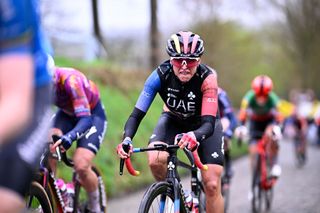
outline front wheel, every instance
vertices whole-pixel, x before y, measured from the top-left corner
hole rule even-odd
[[[224,212],[226,213],[228,210],[230,198],[230,181],[229,177],[224,176],[224,177],[221,178],[221,190],[224,200]]]
[[[26,196],[25,195],[26,206],[28,210],[28,212],[42,212],[51,213],[53,212],[51,202],[50,204],[50,200],[45,190],[42,186],[42,185],[35,181],[33,181],[30,186],[29,190]]]
[[[199,188],[199,213],[206,213],[206,197],[203,187],[202,183]]]
[[[271,187],[270,189],[265,191],[266,208],[266,211],[269,211],[271,208],[273,197],[273,190]]]
[[[140,204],[138,213],[151,213],[155,212],[160,213],[174,213],[174,193],[172,187],[169,183],[165,182],[158,182],[150,186],[144,195],[142,200]],[[180,206],[180,212],[185,212],[183,208],[181,210],[181,204]],[[180,203],[182,202],[180,198]]]
[[[252,212],[255,213],[260,213],[262,209],[262,193],[260,177],[261,175],[261,168],[260,170],[261,164],[261,157],[260,155],[256,155],[254,163],[255,164],[254,166],[252,182],[252,186],[251,190],[252,194],[251,202],[252,206]]]

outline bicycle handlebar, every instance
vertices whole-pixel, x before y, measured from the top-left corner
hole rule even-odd
[[[127,154],[129,152],[130,148],[130,144],[128,143],[123,143],[125,144],[122,144],[123,149]],[[122,175],[123,173],[123,168],[125,160],[126,159],[122,159],[121,157],[120,162],[120,170],[119,174]]]
[[[140,148],[133,148],[133,153],[143,152],[150,151],[163,151],[178,150],[180,147],[177,145],[156,144],[155,144],[155,146],[154,147]],[[193,167],[194,163],[198,168],[205,171],[208,170],[208,166],[203,164],[202,163],[200,160],[197,150],[197,149],[192,152],[186,148],[184,148],[184,151]],[[130,158],[131,157],[124,159],[125,164],[127,169],[130,174],[134,176],[137,176],[141,173],[133,168]],[[121,171],[121,160],[120,162],[120,175],[124,174],[123,173],[123,165]]]
[[[61,152],[61,150],[60,146],[57,146],[56,148],[56,152],[58,161],[63,161],[67,166],[72,167],[74,166],[74,164],[72,160],[68,158],[66,152]],[[54,135],[52,135],[52,138],[54,143],[58,141],[60,138],[60,136]]]

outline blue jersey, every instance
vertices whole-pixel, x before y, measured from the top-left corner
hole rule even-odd
[[[5,54],[30,54],[33,56],[35,68],[34,86],[41,86],[49,83],[51,78],[47,70],[47,55],[44,48],[45,46],[45,42],[43,34],[40,28],[40,21],[38,11],[38,0],[0,0],[0,57]]]
[[[223,89],[219,87],[218,90],[218,104],[219,108],[220,116],[222,119],[224,117],[228,119],[230,123],[229,128],[225,131],[225,135],[229,136],[230,138],[233,134],[233,131],[237,125],[238,122],[234,112],[233,109],[231,102],[227,94]]]

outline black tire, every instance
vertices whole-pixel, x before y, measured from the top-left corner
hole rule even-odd
[[[174,196],[172,187],[169,183],[165,182],[159,182],[152,185],[151,185],[145,193],[139,207],[138,213],[148,213],[159,212],[160,206],[160,202],[161,198],[166,200],[165,201],[165,206],[162,207],[166,209],[165,213],[170,212],[174,213]],[[180,210],[181,213],[185,213],[185,209],[181,208],[183,205],[182,199],[180,199]]]
[[[302,145],[302,141],[298,138],[297,137],[294,141],[295,155],[295,157],[296,167],[299,168],[303,167],[305,164],[305,153],[304,153],[300,150]]]
[[[265,205],[266,211],[269,211],[271,208],[273,197],[273,190],[271,187],[269,190],[265,191],[264,195],[265,193],[265,195],[266,207]]]
[[[252,211],[254,213],[260,213],[262,209],[262,190],[260,184],[260,180],[261,170],[260,172],[261,157],[260,155],[256,155],[254,163],[255,163],[253,172],[252,185],[251,191],[252,193],[252,199],[251,203]]]
[[[105,189],[105,185],[102,177],[100,172],[96,167],[92,167],[93,172],[94,171],[98,178],[99,197],[100,207],[101,207],[101,211],[105,213],[107,212],[107,195]]]
[[[75,186],[74,205],[74,212],[78,212],[78,211],[82,212],[86,212],[87,208],[88,199],[87,194],[81,185],[77,180]],[[107,209],[107,198],[105,189],[105,185],[102,178],[101,174],[96,167],[92,167],[93,172],[97,175],[98,181],[99,196],[99,200],[101,211],[102,212],[106,213]]]
[[[269,211],[271,208],[273,197],[273,186],[269,187],[271,188],[265,189],[263,191],[264,199],[263,208],[267,211]],[[272,181],[271,172],[273,164],[272,163],[271,159],[267,158],[267,175],[268,181]]]
[[[229,177],[222,177],[221,182],[221,190],[224,200],[224,212],[226,213],[228,210],[230,199],[229,200],[230,194],[230,182],[228,178]]]
[[[53,213],[52,206],[50,202],[50,200],[45,190],[42,186],[42,185],[35,181],[33,181],[30,185],[29,191],[28,192],[25,198],[26,204],[26,206],[28,210],[28,212],[38,212]]]
[[[199,188],[198,187],[199,193],[199,213],[206,213],[206,198],[204,190],[202,183],[201,184]]]

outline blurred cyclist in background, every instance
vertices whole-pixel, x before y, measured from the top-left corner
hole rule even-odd
[[[314,121],[314,122],[316,126],[317,130],[317,136],[316,143],[318,146],[319,148],[320,146],[320,106],[315,114]]]
[[[259,75],[253,79],[251,86],[251,90],[248,91],[241,102],[241,106],[239,114],[239,121],[241,124],[241,126],[237,127],[236,132],[237,137],[242,138],[248,133],[247,128],[244,126],[247,120],[249,120],[249,133],[250,137],[249,142],[249,149],[250,161],[251,169],[253,169],[253,164],[254,158],[256,151],[256,145],[257,141],[261,139],[268,125],[275,123],[277,124],[282,121],[282,117],[278,110],[279,98],[272,90],[273,88],[273,83],[270,77],[263,75]],[[273,153],[274,158],[273,161],[273,165],[271,173],[274,177],[279,177],[281,173],[281,167],[277,163],[278,143],[276,143],[274,149],[275,153]],[[276,133],[276,136],[279,140],[281,138],[282,134],[279,126],[275,125],[274,133]]]
[[[51,147],[52,153],[59,144],[65,150],[69,149],[74,141],[77,141],[77,147],[73,157],[74,167],[79,177],[81,183],[87,192],[89,199],[87,209],[91,212],[101,212],[101,210],[99,202],[98,179],[94,172],[91,170],[92,162],[99,149],[101,144],[103,141],[107,126],[107,119],[105,114],[104,107],[100,99],[100,95],[97,86],[82,73],[76,69],[70,68],[53,67],[54,97],[55,105],[59,108],[55,115],[52,134],[62,137]],[[51,167],[54,169],[55,165],[51,160]]]
[[[224,174],[229,181],[233,174],[232,168],[232,165],[230,153],[231,149],[231,141],[233,136],[233,132],[237,125],[237,119],[235,113],[234,115],[233,107],[229,98],[226,92],[226,91],[219,87],[218,90],[218,103],[221,121],[223,129],[224,141],[224,147],[225,163],[224,165],[226,173]]]
[[[204,64],[200,63],[200,58],[204,51],[203,41],[198,34],[188,31],[180,31],[169,38],[167,42],[167,52],[170,56],[170,60],[165,61],[153,71],[146,81],[143,89],[132,113],[126,123],[124,129],[124,141],[118,145],[117,152],[120,158],[128,158],[131,154],[124,151],[122,144],[130,144],[141,122],[158,92],[164,102],[163,111],[148,144],[152,147],[156,144],[173,144],[177,135],[182,133],[183,135],[178,144],[181,148],[187,147],[190,150],[195,151],[198,146],[198,151],[200,158],[203,163],[208,165],[208,171],[201,171],[206,195],[206,213],[219,212],[223,213],[223,199],[221,193],[221,174],[223,169],[224,155],[222,144],[222,128],[218,113],[218,95],[217,74],[213,69]],[[157,181],[164,180],[166,177],[168,153],[155,151],[148,153],[149,165],[154,176]]]
[[[23,0],[0,0],[0,127],[0,212],[12,213],[17,212],[21,212],[24,206],[24,196],[28,189],[32,178],[32,173],[36,166],[44,147],[50,125],[49,121],[51,116],[50,105],[51,101],[50,94],[50,85],[51,79],[46,67],[47,57],[43,45],[44,41],[41,32],[38,13],[38,2],[31,0],[27,1]]]

